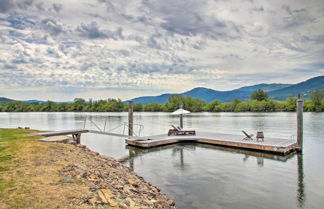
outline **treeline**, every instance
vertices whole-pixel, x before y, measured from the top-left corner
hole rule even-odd
[[[197,98],[188,97],[184,97],[177,95],[171,96],[166,104],[162,104],[154,103],[146,104],[134,103],[134,111],[141,112],[171,112],[177,110],[181,104],[185,110],[186,109],[192,112],[273,112],[291,112],[296,111],[296,97],[291,96],[290,95],[286,101],[277,101],[269,99],[267,93],[261,89],[253,92],[249,101],[241,101],[235,98],[232,102],[222,103],[216,100],[209,103]],[[122,112],[128,110],[128,104],[123,102],[119,99],[97,100],[96,101],[92,100],[87,101],[81,98],[76,98],[73,103],[57,103],[50,101],[43,103],[26,103],[17,101],[1,102],[0,105],[0,112]],[[313,112],[324,112],[324,93],[316,90],[311,93],[310,98],[312,100],[306,100],[304,104],[304,111]]]

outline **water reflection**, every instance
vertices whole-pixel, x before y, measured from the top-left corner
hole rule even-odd
[[[173,157],[179,155],[179,162],[175,161],[174,166],[179,168],[183,171],[190,166],[189,165],[189,164],[186,165],[184,161],[184,152],[185,148],[187,150],[193,151],[195,150],[195,146],[191,145],[184,146],[180,144],[181,145],[176,145],[176,146],[172,148],[172,155]]]
[[[169,151],[169,154],[172,159],[172,165],[175,171],[183,171],[190,172],[190,166],[195,167],[190,160],[192,159],[192,155],[196,150],[198,148],[210,149],[228,153],[229,152],[238,155],[242,155],[242,163],[255,162],[258,167],[263,168],[265,165],[266,160],[276,161],[284,163],[289,160],[296,159],[297,161],[297,168],[298,178],[295,184],[297,189],[297,206],[300,208],[304,208],[305,195],[304,192],[304,175],[303,160],[303,156],[298,154],[292,153],[288,155],[284,156],[280,155],[274,155],[270,153],[263,153],[254,151],[246,150],[242,150],[205,144],[187,143],[183,143],[179,144],[176,144],[148,149],[138,148],[130,146],[125,146],[128,151],[128,155],[118,160],[122,163],[127,164],[134,172],[135,166],[134,161],[138,158],[142,158],[146,155],[150,155],[150,153],[155,153],[164,152],[163,155]],[[190,205],[188,208],[192,208]]]
[[[304,176],[303,159],[303,154],[298,154],[297,157],[298,176],[298,182],[297,199],[299,208],[304,208],[305,195],[304,192]]]

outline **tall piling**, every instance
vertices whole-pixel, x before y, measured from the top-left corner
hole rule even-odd
[[[129,101],[128,104],[129,104],[128,113],[128,134],[129,136],[133,136],[133,101]]]
[[[180,114],[180,128],[183,129],[183,114]],[[181,103],[180,101],[179,108],[182,109],[183,109],[183,105],[184,106],[182,101]]]
[[[299,147],[299,152],[302,152],[303,148],[303,101],[300,96],[301,95],[298,95],[297,104],[297,143]]]

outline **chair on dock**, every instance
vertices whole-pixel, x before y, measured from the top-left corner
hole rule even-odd
[[[172,136],[185,135],[196,135],[196,134],[195,130],[185,130],[179,127],[177,127],[173,125],[170,125],[174,128],[173,129],[169,129],[168,134],[168,136]]]
[[[251,134],[247,134],[244,130],[242,130],[243,134],[247,137],[243,138],[243,140],[253,140],[253,138],[251,138],[255,135]]]

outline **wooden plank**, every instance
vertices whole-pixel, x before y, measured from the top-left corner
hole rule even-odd
[[[55,136],[64,135],[68,135],[72,134],[73,135],[77,134],[86,133],[90,131],[83,129],[77,129],[75,130],[70,130],[58,131],[46,132],[38,133],[35,135],[44,136]]]
[[[278,153],[285,154],[295,150],[297,148],[297,144],[295,140],[272,138],[266,137],[264,141],[248,140],[243,140],[244,136],[227,134],[202,132],[197,132],[196,136],[175,136],[159,135],[146,137],[146,140],[142,138],[137,140],[126,139],[126,143],[129,145],[146,148],[154,147],[159,146],[176,143],[188,141],[215,145],[231,147],[243,149],[248,149],[261,151]]]

